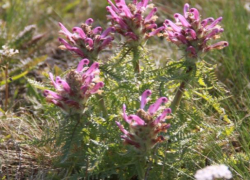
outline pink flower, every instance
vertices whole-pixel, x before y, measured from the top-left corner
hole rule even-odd
[[[225,41],[218,42],[212,45],[209,45],[208,42],[213,39],[217,39],[221,36],[219,35],[225,30],[218,25],[221,21],[223,17],[220,17],[215,20],[211,17],[203,20],[201,19],[200,14],[198,10],[194,8],[190,8],[189,4],[185,4],[183,10],[183,15],[176,13],[174,15],[175,23],[167,19],[164,24],[165,28],[164,36],[168,39],[167,40],[176,44],[179,46],[184,48],[187,57],[197,59],[200,53],[201,53],[216,49],[221,49],[229,45],[229,43]]]
[[[58,76],[54,80],[54,77],[52,73],[49,74],[52,84],[55,88],[55,92],[50,90],[44,90],[43,94],[46,98],[47,102],[54,104],[60,107],[64,112],[69,113],[82,113],[89,97],[93,94],[100,92],[100,88],[104,86],[103,82],[99,81],[98,77],[99,75],[99,64],[95,61],[88,69],[87,66],[89,63],[89,59],[84,59],[79,62],[78,67],[74,70],[70,71],[67,75],[65,80]]]
[[[107,2],[111,5],[106,8],[110,15],[107,16],[111,21],[117,32],[126,37],[128,44],[129,42],[133,43],[136,42],[141,43],[141,41],[153,36],[157,35],[158,33],[164,29],[164,27],[161,27],[157,29],[157,26],[155,22],[157,18],[156,14],[157,10],[157,8],[156,7],[152,7],[152,3],[150,6],[148,3],[149,0],[133,1],[133,3],[127,5],[125,1],[123,0],[115,0],[115,4],[110,0]],[[151,9],[149,13],[146,14],[144,13],[150,9]]]
[[[112,33],[116,30],[112,27],[110,27],[103,31],[102,27],[95,27],[93,30],[92,27],[93,19],[89,18],[86,22],[81,25],[81,27],[74,27],[71,33],[62,23],[58,23],[61,28],[61,29],[60,33],[66,36],[67,41],[59,37],[59,40],[62,44],[61,48],[66,49],[75,53],[82,58],[87,58],[92,60],[96,60],[99,53],[101,51],[107,47],[109,47],[114,39],[112,35]]]
[[[156,114],[162,104],[167,103],[168,99],[166,97],[162,97],[158,99],[155,103],[150,105],[147,111],[144,110],[146,104],[148,100],[148,96],[149,96],[153,93],[149,90],[145,90],[147,91],[144,91],[141,97],[141,104],[140,108],[137,112],[136,114],[128,115],[126,113],[126,107],[127,106],[123,105],[123,119],[128,123],[130,127],[129,131],[125,130],[123,126],[120,122],[116,122],[117,125],[123,134],[121,137],[124,139],[125,144],[127,144],[131,145],[135,147],[139,150],[144,152],[149,150],[153,148],[158,142],[162,142],[164,140],[163,136],[159,136],[157,135],[161,132],[166,132],[166,131],[170,126],[170,124],[168,124],[164,123],[164,122],[167,117],[167,115],[171,113],[171,109],[169,108],[164,109],[156,118],[155,116]]]

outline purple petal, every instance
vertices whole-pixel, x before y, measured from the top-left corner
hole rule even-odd
[[[66,92],[70,93],[71,89],[67,82],[63,80],[59,79],[61,80],[58,80],[58,84],[61,84],[63,88]]]
[[[168,99],[166,97],[162,97],[160,98],[153,104],[149,107],[148,112],[152,115],[158,110],[162,103],[164,103],[168,102]]]
[[[221,41],[219,42],[218,42],[206,48],[205,51],[207,51],[215,49],[223,49],[223,48],[228,46],[230,44],[226,41]]]
[[[123,104],[123,118],[126,122],[130,124],[131,122],[132,121],[128,119],[126,112],[126,106],[127,105]]]
[[[84,32],[82,28],[78,27],[75,27],[71,30],[74,32],[78,33],[81,38],[84,39],[86,38],[86,34]]]
[[[44,93],[44,94],[47,98],[48,95],[52,96],[55,100],[61,100],[64,98],[53,91],[49,90],[45,90]]]
[[[147,102],[147,97],[151,95],[152,93],[152,91],[150,90],[145,90],[142,95],[141,98],[141,102],[140,109],[144,109],[145,106]]]
[[[163,26],[161,27],[160,27],[153,31],[149,33],[149,37],[157,35],[158,33],[165,29],[165,27]]]
[[[187,28],[186,33],[189,33],[194,40],[197,38],[196,33],[193,29],[188,29]]]
[[[54,81],[54,77],[52,73],[49,73],[49,76],[52,82],[52,83],[56,90],[60,90],[61,89],[59,85]]]
[[[116,14],[116,12],[111,8],[113,7],[108,6],[107,5],[106,10],[111,14],[112,18],[116,19],[120,17]]]
[[[186,40],[185,36],[184,36],[180,33],[176,32],[175,35],[179,41],[180,41],[184,44],[187,44],[187,40]]]
[[[176,24],[169,20],[165,20],[165,24],[167,25],[171,25],[170,26],[174,31],[179,32],[183,29],[182,28],[176,25]]]
[[[100,88],[104,87],[104,83],[103,82],[99,82],[97,83],[96,83],[94,87],[91,89],[90,93],[93,94],[97,92]]]
[[[111,6],[114,12],[115,11],[117,13],[121,12],[120,11],[113,3],[111,0],[108,0],[108,2]]]
[[[93,72],[99,68],[99,63],[98,62],[94,62],[84,74],[88,76],[89,75],[93,73]]]
[[[184,17],[187,18],[188,17],[189,5],[187,2],[184,6],[183,11]]]
[[[115,32],[115,28],[114,27],[110,27],[108,28],[101,34],[101,38],[105,38],[106,37],[111,33]]]
[[[128,119],[133,120],[139,125],[145,125],[145,121],[140,118],[139,116],[135,115],[132,115],[128,116]]]
[[[172,109],[168,108],[164,110],[161,115],[157,117],[155,121],[152,123],[155,125],[162,121],[164,121],[164,119],[165,119],[167,115],[171,113],[171,110]]]
[[[196,8],[192,8],[191,7],[190,12],[193,13],[194,17],[195,20],[198,21],[200,17],[199,12]]]
[[[117,121],[115,121],[117,125],[121,131],[122,132],[126,135],[130,133],[128,131],[124,129],[123,125],[119,124],[121,123]]]
[[[104,48],[110,44],[114,39],[113,37],[109,37],[105,39],[102,43],[100,47],[100,50],[104,49]]]
[[[193,46],[189,46],[187,49],[187,51],[191,52],[192,56],[197,57],[197,54],[195,48]]]
[[[84,65],[88,65],[89,64],[89,60],[85,58],[86,59],[82,59],[79,63],[76,70],[77,72],[81,72],[83,68]]]
[[[157,11],[157,8],[156,7],[152,9],[150,13],[146,16],[145,20],[145,24],[146,23],[151,20],[151,19]]]
[[[174,16],[177,22],[178,22],[178,20],[181,22],[184,27],[191,27],[190,23],[187,21],[185,17],[184,17],[180,14],[176,13],[175,15],[174,13]]]
[[[59,26],[60,26],[65,35],[71,37],[72,35],[72,33],[68,31],[68,30],[63,24],[59,22]]]
[[[136,148],[140,148],[140,144],[134,141],[133,141],[127,137],[125,136],[121,136],[121,138],[125,140],[125,143],[135,146]]]
[[[203,20],[202,20],[201,24],[203,27],[207,26],[208,23],[212,23],[214,20],[214,18],[210,17],[208,18],[207,18]]]
[[[207,31],[208,30],[214,27],[219,23],[221,22],[223,18],[221,17],[218,18],[211,23],[211,24],[206,27]]]
[[[92,30],[93,34],[97,34],[102,32],[102,27],[99,26],[99,27],[94,28],[93,32]]]
[[[132,32],[129,32],[125,33],[125,36],[127,36],[134,40],[138,40],[138,37]]]
[[[68,43],[68,42],[61,38],[59,38],[59,41],[64,44],[65,47],[69,50],[74,52],[79,55],[79,56],[84,57],[84,55],[82,51],[78,48],[77,47],[73,47],[69,44]]]
[[[95,21],[91,18],[88,18],[85,22],[85,24],[89,25],[93,25],[91,24]]]

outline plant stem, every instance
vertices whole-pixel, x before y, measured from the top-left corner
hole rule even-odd
[[[188,74],[191,72],[192,72],[193,68],[192,67],[188,67],[186,71],[187,76],[181,83],[177,91],[173,101],[172,102],[170,107],[172,111],[172,113],[175,113],[177,109],[178,108],[184,92],[185,90],[187,82],[188,84],[189,78]]]
[[[133,60],[132,60],[134,68],[134,72],[138,74],[140,73],[140,69],[139,60],[140,57],[139,46],[135,46],[137,47],[133,47],[132,51],[133,53]]]
[[[97,93],[97,97],[99,102],[99,106],[100,108],[103,113],[104,118],[107,118],[108,116],[107,110],[105,105],[104,98],[102,95],[98,95]]]
[[[8,104],[8,98],[9,94],[8,87],[8,63],[6,64],[5,73],[5,83],[6,81],[5,88],[5,109],[7,112]]]

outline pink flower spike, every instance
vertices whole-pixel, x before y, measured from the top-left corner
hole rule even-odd
[[[97,27],[95,28],[94,28],[93,32],[92,30],[93,34],[97,34],[102,32],[102,27]]]
[[[177,22],[178,22],[178,19],[182,24],[183,26],[187,27],[191,27],[190,23],[186,20],[186,18],[181,15],[182,14],[177,13],[175,14],[174,15],[174,16]]]
[[[77,34],[81,37],[79,38],[85,39],[86,37],[86,35],[82,29],[83,28],[77,27],[75,27],[71,30],[74,32],[79,33]]]
[[[181,32],[182,28],[176,25],[176,24],[169,20],[165,20],[165,24],[167,25],[171,25],[170,26],[173,30],[177,32]]]
[[[124,129],[123,125],[121,125],[121,123],[117,121],[115,121],[117,125],[121,131],[122,132],[126,135],[130,133],[128,131]]]
[[[95,85],[90,92],[91,94],[95,94],[100,88],[104,87],[104,83],[103,82],[99,82],[95,84]]]
[[[187,2],[184,6],[183,11],[184,17],[187,18],[188,17],[189,5]]]
[[[151,19],[157,11],[157,9],[155,6],[147,16],[146,15],[145,21],[146,23],[151,20]]]
[[[145,90],[142,95],[141,98],[141,102],[140,109],[144,109],[145,106],[147,102],[147,97],[149,97],[152,93],[152,91],[150,90]]]
[[[149,107],[148,112],[152,115],[158,110],[162,103],[164,103],[168,102],[168,99],[166,97],[162,97],[160,98],[153,104]]]
[[[134,120],[138,125],[145,125],[144,119],[143,121],[139,116],[135,115],[132,115],[128,116],[129,121],[130,120]]]
[[[82,59],[79,63],[76,70],[77,72],[81,72],[83,68],[84,65],[88,65],[89,64],[89,60],[85,58],[86,59]]]
[[[220,17],[215,20],[208,26],[205,28],[208,30],[214,27],[219,23],[221,22],[223,18],[221,17]]]
[[[193,12],[194,18],[197,22],[198,20],[199,22],[200,17],[199,12],[196,8],[191,8],[190,11],[192,14]]]
[[[67,82],[63,80],[58,80],[58,84],[61,84],[64,90],[68,93],[70,93],[71,89]]]
[[[90,75],[96,70],[99,68],[99,63],[98,62],[94,62],[84,74],[88,76],[89,75]]]
[[[88,18],[85,22],[85,24],[89,25],[93,25],[91,24],[95,21],[91,18]]]

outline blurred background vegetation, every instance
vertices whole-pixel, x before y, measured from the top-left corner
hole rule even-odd
[[[41,114],[37,112],[44,108],[40,105],[44,100],[41,94],[31,85],[33,80],[40,82],[47,82],[47,73],[51,71],[58,75],[70,67],[74,67],[77,64],[71,62],[75,59],[70,53],[59,50],[58,33],[59,29],[58,22],[62,22],[69,29],[83,22],[90,17],[95,20],[94,25],[108,26],[106,15],[106,10],[107,2],[104,0],[0,0],[0,50],[3,45],[7,45],[11,48],[20,50],[18,54],[10,58],[0,58],[0,153],[0,165],[2,173],[7,168],[3,166],[8,161],[12,161],[11,157],[11,153],[6,153],[8,149],[14,149],[14,156],[18,159],[19,146],[15,142],[24,142],[27,154],[27,161],[34,163],[26,168],[38,169],[34,167],[41,166],[45,169],[49,167],[51,159],[58,153],[52,148],[47,146],[42,148],[31,144],[34,139],[41,139],[42,135],[46,131],[46,127],[55,125],[56,122],[46,120],[46,110]],[[249,171],[250,149],[249,123],[250,111],[250,32],[250,1],[246,0],[154,0],[153,3],[158,7],[159,25],[167,18],[172,20],[174,12],[182,12],[183,3],[188,3],[197,8],[201,13],[203,17],[223,17],[222,26],[225,30],[222,39],[229,42],[229,46],[221,51],[216,51],[208,54],[204,59],[211,64],[217,64],[215,73],[219,81],[227,90],[228,96],[221,102],[230,119],[235,123],[235,132],[231,140],[231,145],[226,151],[231,151],[235,156],[225,158],[230,166],[234,169],[237,179],[250,179]],[[181,56],[176,47],[171,45],[163,39],[160,40],[156,38],[149,41],[149,52],[153,63],[159,67],[164,66],[169,59],[179,59]],[[225,149],[218,148],[215,142],[207,154],[214,152],[214,158],[217,156],[223,157]],[[8,84],[8,96],[6,102],[6,84]],[[44,88],[42,84],[36,84],[40,89]],[[6,75],[6,68],[9,70]],[[108,54],[102,58],[107,58]],[[45,171],[49,174],[49,170]]]

